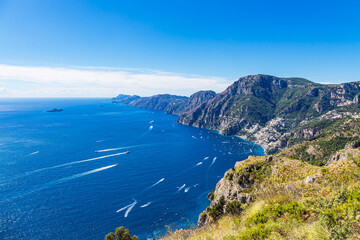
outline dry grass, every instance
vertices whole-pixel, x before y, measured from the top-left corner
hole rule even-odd
[[[330,166],[322,167],[315,166],[298,160],[290,159],[277,155],[272,162],[268,163],[271,168],[270,174],[265,177],[261,176],[261,180],[252,187],[250,192],[255,199],[239,216],[224,216],[215,223],[200,229],[196,228],[185,230],[182,229],[170,232],[162,239],[167,240],[189,239],[200,240],[208,240],[255,239],[329,239],[334,238],[334,231],[321,216],[323,213],[321,209],[326,208],[332,211],[331,204],[344,189],[349,192],[353,189],[360,186],[360,169],[358,165],[360,163],[360,159],[349,158],[336,162]],[[281,212],[281,215],[273,216],[270,214],[276,206],[282,209],[292,203],[296,203],[299,208],[304,210],[300,217],[289,212]],[[251,157],[234,168],[234,173],[240,173],[244,168],[256,164],[262,164],[266,161],[267,157]],[[360,236],[355,230],[351,230],[344,239],[355,239]],[[351,229],[360,228],[360,216],[356,221],[349,225]],[[269,216],[263,223],[254,223],[254,219],[256,219],[260,216]],[[316,178],[315,182],[310,184],[306,184],[305,180],[308,175]],[[358,149],[350,150],[360,152]]]

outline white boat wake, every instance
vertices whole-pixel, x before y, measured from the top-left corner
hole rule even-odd
[[[148,206],[153,202],[149,202],[145,204],[141,206],[139,207],[142,208],[143,208]]]
[[[202,162],[197,163],[195,166],[198,166],[204,163]]]
[[[218,157],[214,157],[214,158],[212,162],[209,167],[210,168],[215,162],[217,158]]]
[[[206,157],[203,159],[204,161],[209,159],[209,157]]]
[[[134,207],[137,203],[137,200],[134,199],[134,202],[116,211],[116,213],[120,212],[126,209],[127,209],[124,215],[124,217],[127,217],[130,212]]]
[[[77,161],[72,162],[59,165],[43,168],[31,171],[25,174],[29,174],[46,170],[62,167],[71,165],[76,164],[87,162],[93,161],[110,157],[118,156],[120,155],[127,154],[127,152],[123,152],[119,153],[108,155],[103,156],[89,159]]]
[[[49,183],[45,184],[46,186],[47,187],[52,185],[61,183],[74,179],[91,174],[102,171],[107,169],[112,168],[118,165],[119,164],[113,164],[115,165],[111,165],[104,167],[98,168],[93,170],[82,173],[76,174],[72,176],[67,177],[57,180],[53,181]]]
[[[191,187],[189,187],[185,189],[184,192],[187,193]]]
[[[113,151],[125,149],[144,146],[152,145],[150,144],[143,144],[139,145],[135,145],[123,147],[113,148],[99,150],[95,150],[95,152],[99,153],[100,152],[104,152]]]
[[[184,184],[180,187],[179,188],[176,193],[180,192],[186,185],[187,184]]]
[[[153,187],[157,185],[166,179],[164,178],[161,179],[157,182],[149,187],[148,188],[148,189]]]
[[[29,154],[30,155],[34,155],[39,153],[39,151],[36,151]]]
[[[78,178],[91,174],[102,171],[107,169],[112,168],[118,165],[119,164],[113,164],[115,165],[111,165],[104,167],[98,168],[93,170],[77,174],[67,177],[63,178],[53,181],[49,182],[34,188],[29,190],[26,192],[17,196],[11,198],[7,198],[7,200],[27,195],[31,193],[46,189],[54,185],[62,183]]]

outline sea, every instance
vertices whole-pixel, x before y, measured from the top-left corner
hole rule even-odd
[[[252,155],[264,155],[262,147],[237,137],[223,136],[214,131],[181,125],[176,122],[178,116],[165,114],[161,111],[138,109],[127,105],[111,103],[109,99],[52,99],[0,99],[0,239],[8,240],[77,239],[101,240],[109,232],[114,232],[116,227],[124,226],[141,239],[153,239],[172,229],[194,227],[197,223],[198,216],[210,203],[207,196],[227,170],[233,167],[235,162],[243,160]],[[54,108],[64,110],[60,112],[46,112]]]

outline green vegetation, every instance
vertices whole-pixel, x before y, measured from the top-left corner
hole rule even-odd
[[[239,215],[242,211],[243,210],[244,210],[246,206],[235,200],[232,201],[228,203],[227,203],[225,208],[227,213],[230,214],[235,215]]]
[[[135,236],[131,237],[129,230],[124,228],[125,227],[118,227],[117,229],[116,227],[115,233],[110,232],[105,236],[105,240],[138,240],[138,237],[134,235]]]
[[[209,239],[232,239],[236,240],[273,239],[360,239],[360,149],[340,150],[348,154],[332,163],[322,167],[316,166],[306,162],[288,158],[277,154],[271,158],[267,157],[251,157],[231,171],[234,179],[223,178],[235,184],[246,173],[248,179],[253,179],[252,184],[246,191],[240,189],[240,193],[250,194],[254,200],[249,204],[242,204],[236,200],[228,201],[222,196],[213,206],[208,208],[208,213],[216,221],[200,229],[178,230],[167,235],[165,240],[180,239],[193,239],[198,240]],[[314,176],[314,182],[305,183],[308,176]]]
[[[282,152],[281,155],[308,162],[314,165],[321,166],[325,165],[329,158],[331,156],[338,151],[345,148],[346,144],[360,141],[359,135],[360,131],[360,120],[350,117],[334,120],[324,120],[312,122],[303,126],[302,129],[321,129],[318,134],[309,140],[298,143],[295,143],[290,147]]]
[[[224,211],[223,213],[223,208],[226,202],[225,201],[224,196],[221,196],[218,202],[212,207],[208,207],[207,209],[210,215],[214,221],[218,220],[222,215],[223,217]]]

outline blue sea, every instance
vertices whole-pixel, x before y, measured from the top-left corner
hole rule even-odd
[[[108,232],[114,231],[116,227],[123,226],[130,229],[130,233],[145,239],[163,234],[167,228],[188,227],[196,225],[199,214],[209,205],[208,194],[228,169],[234,166],[235,162],[245,159],[250,155],[264,155],[262,147],[236,137],[225,137],[213,131],[186,126],[176,123],[177,116],[168,115],[160,111],[145,110],[119,104],[114,104],[105,99],[0,99],[0,239],[52,239],[90,239],[103,239]],[[63,112],[45,112],[53,108],[63,108]]]

